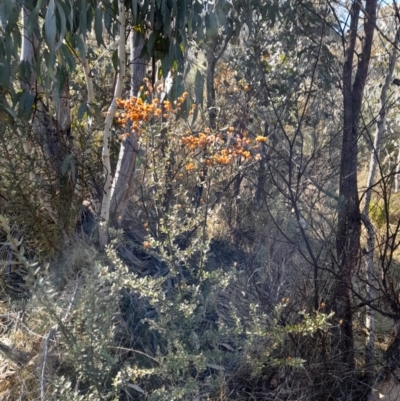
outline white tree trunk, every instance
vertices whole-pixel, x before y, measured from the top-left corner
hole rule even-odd
[[[368,234],[365,261],[367,301],[371,302],[374,298],[373,279],[374,281],[374,259],[375,235],[374,229],[369,219],[369,211],[372,192],[371,188],[375,180],[377,166],[379,162],[381,142],[383,136],[386,117],[387,97],[388,88],[393,78],[394,69],[397,58],[397,49],[400,37],[400,27],[396,33],[392,52],[389,61],[389,67],[381,93],[380,99],[381,103],[381,108],[377,122],[373,146],[370,157],[369,173],[367,178],[365,200],[363,211],[363,220]],[[366,354],[365,359],[367,365],[373,361],[375,337],[375,325],[374,310],[367,304],[366,309],[365,325],[368,333],[366,341]]]
[[[99,228],[99,238],[100,248],[104,248],[108,242],[108,232],[111,200],[112,182],[113,181],[111,171],[110,155],[111,137],[111,128],[113,119],[117,110],[117,98],[121,97],[124,75],[125,77],[125,29],[126,19],[124,2],[121,0],[118,1],[118,19],[120,26],[118,49],[118,53],[119,67],[113,98],[108,110],[105,121],[102,156],[103,166],[103,178],[104,180],[103,197],[101,209],[101,220]]]
[[[372,193],[371,187],[374,183],[376,172],[378,161],[379,163],[381,141],[384,131],[384,127],[386,119],[387,98],[387,94],[390,83],[392,82],[394,70],[398,54],[397,53],[397,48],[399,43],[400,31],[400,27],[396,34],[392,51],[389,61],[389,67],[381,93],[380,99],[381,101],[381,107],[377,123],[373,146],[370,157],[370,162],[369,173],[366,184],[367,188],[365,196],[365,200],[363,213],[367,215]]]
[[[130,136],[124,137],[121,144],[115,176],[112,186],[111,195],[111,209],[110,213],[111,219],[115,219],[119,225],[122,221],[128,204],[129,198],[133,184],[133,180],[136,162],[136,158],[138,149],[138,139],[137,132],[132,130],[130,126],[126,126],[126,132],[130,132]],[[139,57],[142,51],[144,44],[144,38],[140,37],[139,45],[135,48],[135,34],[132,30],[132,36],[130,40],[131,50],[131,97],[136,95],[139,87],[142,83],[145,76],[145,60]]]

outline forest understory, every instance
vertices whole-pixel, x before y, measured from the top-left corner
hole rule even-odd
[[[84,401],[88,400],[211,401],[394,401],[400,399],[400,139],[400,70],[399,66],[400,14],[397,2],[364,1],[175,0],[101,0],[5,0],[0,2],[0,399],[7,401]]]

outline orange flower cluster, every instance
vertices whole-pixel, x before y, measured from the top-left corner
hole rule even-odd
[[[215,136],[213,135],[207,135],[203,133],[199,133],[198,137],[191,135],[187,137],[182,138],[182,143],[187,146],[190,150],[194,150],[199,147],[203,147],[203,148],[210,144],[212,144],[215,140]]]
[[[163,101],[163,110],[159,105],[159,99],[153,98],[152,103],[148,103],[141,98],[135,97],[125,100],[121,99],[117,99],[117,106],[125,111],[121,112],[116,112],[116,123],[122,125],[126,125],[127,121],[132,123],[132,129],[138,131],[140,122],[147,121],[151,116],[158,117],[162,116],[167,119],[170,113],[174,113],[181,110],[181,106],[188,96],[188,92],[184,92],[172,105],[169,100]],[[153,91],[151,87],[147,86],[149,90],[145,92],[145,96],[149,96]],[[141,89],[145,89],[144,85]],[[191,108],[195,108],[194,104]]]
[[[158,99],[154,99],[151,104],[144,102],[141,98],[133,97],[127,100],[117,99],[117,105],[125,111],[116,113],[116,124],[126,125],[127,122],[132,122],[132,130],[139,130],[139,122],[146,121],[152,116],[158,117],[162,115],[162,109],[158,105]]]
[[[265,143],[267,140],[267,138],[263,136],[260,135],[256,137],[256,141],[260,143]]]
[[[259,152],[259,144],[267,142],[267,138],[262,136],[257,136],[255,141],[247,137],[247,132],[244,131],[241,135],[234,136],[234,127],[227,128],[228,134],[223,137],[222,131],[216,135],[212,134],[209,128],[204,129],[205,133],[201,132],[197,135],[191,134],[182,138],[181,141],[189,150],[193,151],[196,149],[205,150],[207,155],[204,160],[204,163],[209,166],[214,164],[219,165],[230,165],[236,159],[248,160],[253,158],[257,161],[261,159]],[[186,165],[186,171],[194,170],[194,165],[192,162]]]

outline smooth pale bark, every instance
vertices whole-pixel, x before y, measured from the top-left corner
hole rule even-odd
[[[117,98],[121,97],[124,75],[125,77],[125,31],[126,19],[124,3],[122,0],[118,0],[118,21],[120,25],[118,48],[118,66],[119,68],[115,85],[113,98],[107,112],[103,137],[102,159],[103,163],[103,178],[104,182],[102,203],[101,208],[101,220],[99,228],[99,243],[101,248],[104,248],[108,243],[108,232],[110,212],[111,201],[112,183],[113,179],[111,171],[110,155],[111,137],[111,128],[113,119],[117,110]]]
[[[119,156],[114,179],[112,184],[111,197],[110,221],[121,224],[127,208],[130,194],[132,188],[138,148],[138,133],[129,126],[125,128],[130,135],[123,138],[120,149]],[[135,42],[136,38],[134,36],[140,34],[132,32],[130,40],[131,52],[131,96],[135,96],[143,82],[145,75],[145,60],[140,57],[144,44],[144,38],[140,35],[139,45],[135,47]]]
[[[377,0],[366,0],[364,15],[364,36],[362,52],[358,60],[356,75],[352,85],[354,55],[359,26],[359,20],[361,5],[358,1],[354,0],[352,6],[350,14],[350,30],[343,72],[343,103],[344,117],[342,147],[340,170],[340,199],[338,215],[338,224],[336,241],[337,259],[339,272],[333,299],[337,323],[333,331],[332,344],[338,365],[343,373],[353,371],[355,366],[350,290],[354,268],[357,266],[359,256],[361,227],[361,217],[359,206],[357,174],[358,162],[358,149],[359,123],[363,94],[367,76],[371,53],[374,29],[376,24],[376,18]],[[339,391],[346,392],[348,387],[351,383],[343,380]]]
[[[374,275],[374,259],[375,237],[374,228],[369,219],[369,213],[372,190],[372,186],[375,181],[376,172],[379,161],[381,142],[384,132],[384,128],[386,119],[387,103],[387,93],[393,78],[394,69],[398,55],[397,49],[400,37],[400,27],[396,33],[392,51],[389,61],[389,67],[381,93],[380,99],[381,107],[377,122],[373,146],[370,157],[369,172],[366,184],[365,202],[363,209],[363,221],[368,233],[367,244],[365,259],[367,301],[372,302],[374,298],[374,289],[373,285]],[[375,343],[375,323],[374,310],[367,304],[366,309],[365,325],[367,330],[366,349],[365,361],[367,365],[373,362]]]
[[[369,172],[366,184],[367,189],[365,195],[365,200],[363,212],[367,216],[370,203],[372,192],[371,186],[374,184],[375,177],[380,155],[381,142],[383,135],[387,109],[387,93],[393,78],[394,70],[398,55],[397,49],[399,44],[400,34],[400,27],[396,33],[395,40],[394,40],[392,52],[390,56],[388,70],[381,93],[380,98],[381,107],[377,121],[373,146],[370,157]]]

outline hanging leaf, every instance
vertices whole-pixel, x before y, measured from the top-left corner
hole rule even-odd
[[[137,25],[138,21],[138,0],[132,0],[132,24],[133,26]]]
[[[116,49],[113,51],[112,58],[112,63],[115,71],[118,72],[119,68],[119,62],[118,53],[118,49]]]
[[[29,118],[32,112],[32,107],[34,103],[35,97],[36,96],[28,91],[24,91],[19,99],[18,106],[18,110],[21,115],[27,118]]]
[[[103,36],[102,13],[101,8],[97,5],[95,12],[95,20],[94,27],[96,39],[98,45],[105,45],[103,40]]]
[[[56,23],[55,6],[55,2],[54,0],[50,0],[49,3],[46,13],[44,24],[46,42],[51,50],[54,50],[57,30]]]
[[[161,11],[163,18],[163,31],[165,36],[169,36],[170,35],[171,23],[171,16],[170,9],[168,5],[168,1],[163,1],[161,7]]]
[[[67,31],[70,30],[72,30],[73,24],[73,14],[72,10],[71,5],[68,1],[61,1],[57,3],[57,7],[61,7],[63,10],[66,20],[67,27]],[[38,2],[37,7],[41,8],[40,7],[40,2]]]
[[[176,16],[177,22],[177,26],[179,30],[181,30],[185,28],[186,17],[187,5],[187,0],[181,0],[175,3],[177,3],[177,12],[176,10],[177,18]]]
[[[82,62],[86,57],[86,47],[81,37],[77,34],[72,32],[68,32],[66,36],[66,40],[71,47],[72,47],[75,52],[77,52]]]
[[[0,63],[0,87],[4,88],[8,88],[9,84],[10,74],[10,67],[8,63],[6,62],[2,63]]]
[[[167,78],[168,72],[170,71],[171,65],[170,59],[168,54],[164,56],[161,61],[161,67],[162,73],[164,78]]]
[[[207,38],[210,39],[212,36],[217,35],[218,31],[217,19],[214,13],[207,13],[205,17],[205,21],[206,33]]]
[[[27,20],[27,36],[30,37],[34,31],[38,26],[38,20],[39,12],[40,10],[38,4],[30,13],[30,14]]]
[[[65,175],[69,168],[72,160],[73,159],[73,155],[72,154],[68,154],[63,161],[61,167],[61,174],[64,175]]]
[[[57,9],[60,21],[60,26],[58,42],[55,45],[55,50],[57,51],[61,46],[63,42],[65,36],[66,30],[66,19],[63,8],[62,7],[58,2],[57,4]]]
[[[159,32],[155,31],[154,30],[151,34],[147,43],[147,53],[150,55],[154,54],[153,53],[154,48],[158,35],[159,37]]]
[[[68,65],[69,70],[72,71],[74,70],[76,66],[75,57],[71,51],[71,49],[64,43],[63,43],[60,48],[60,52],[62,53],[64,59]]]

